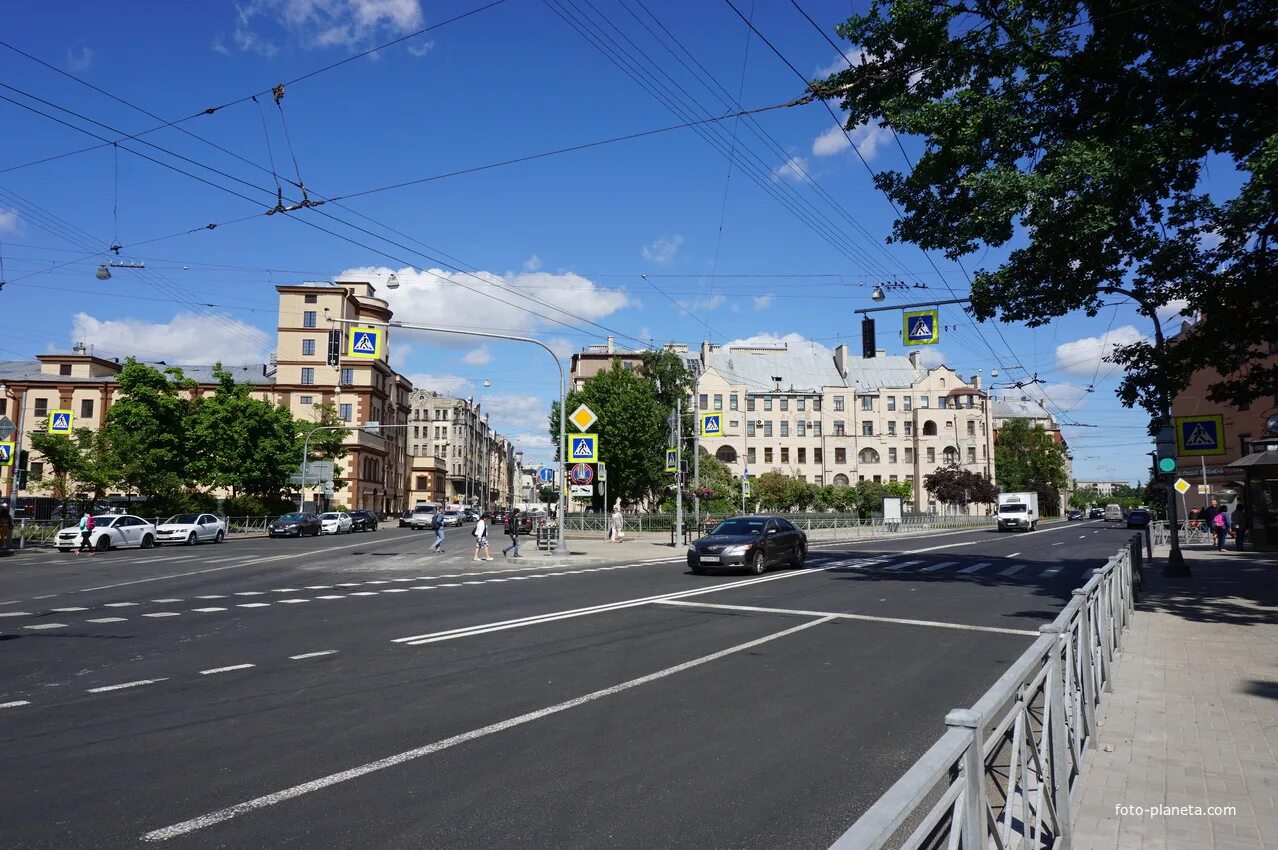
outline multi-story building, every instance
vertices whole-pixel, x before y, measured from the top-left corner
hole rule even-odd
[[[1129,481],[1093,481],[1073,480],[1073,491],[1095,491],[1099,496],[1106,497],[1113,495],[1116,488],[1133,486],[1133,482]]]
[[[1066,484],[1061,493],[1061,503],[1062,511],[1066,510],[1073,490],[1073,458],[1061,430],[1060,425],[1041,400],[1024,395],[1020,396],[996,396],[990,398],[996,443],[999,432],[1006,422],[1015,419],[1027,420],[1030,426],[1042,426],[1054,442],[1064,448],[1064,471]]]
[[[950,463],[994,479],[992,414],[978,377],[969,382],[947,367],[923,368],[917,354],[890,357],[882,350],[872,359],[849,356],[847,345],[839,345],[830,357],[810,348],[783,346],[722,347],[702,342],[696,404],[697,412],[723,411],[724,437],[703,439],[703,447],[739,474],[777,470],[813,483],[853,485],[863,480],[907,483],[913,488],[915,510],[942,510],[923,487],[923,476]],[[984,512],[988,506],[971,505],[972,513]]]
[[[378,359],[351,359],[343,355],[337,367],[327,365],[328,316],[355,321],[389,321],[392,313],[367,282],[338,282],[278,286],[279,306],[276,353],[269,364],[225,365],[240,382],[252,385],[254,397],[287,406],[299,421],[316,421],[320,404],[332,403],[341,423],[353,426],[337,476],[346,485],[332,496],[334,501],[350,506],[388,512],[401,511],[408,501],[409,483],[406,427],[411,384],[387,365],[386,345]],[[39,354],[34,361],[0,361],[0,380],[6,388],[0,395],[0,414],[21,420],[28,433],[54,409],[71,409],[75,415],[74,427],[100,428],[118,390],[116,377],[123,366],[119,358],[97,357],[81,344],[69,354]],[[213,366],[181,364],[181,370],[198,385],[191,393],[196,396],[214,390]],[[28,463],[31,484],[42,476],[46,461],[33,451]],[[397,426],[372,435],[357,427],[371,421]],[[12,492],[12,467],[5,467],[6,492]]]
[[[443,463],[445,484],[440,501],[480,507],[489,507],[509,504],[515,488],[516,453],[512,443],[491,429],[488,415],[482,412],[481,405],[472,398],[465,399],[442,395],[435,391],[417,390],[410,397],[411,425],[408,441],[409,454],[414,458],[437,458]]]
[[[601,372],[612,368],[614,362],[619,362],[624,368],[633,369],[639,368],[642,363],[642,351],[617,348],[613,337],[608,337],[605,344],[589,345],[572,355],[570,365],[570,390],[579,390],[588,379]],[[694,379],[701,371],[701,361],[695,354],[689,355],[689,347],[685,344],[667,344],[664,349],[678,354]]]

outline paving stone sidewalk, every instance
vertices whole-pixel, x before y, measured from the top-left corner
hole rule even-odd
[[[1075,802],[1074,847],[1080,850],[1120,848],[1124,850],[1232,848],[1251,850],[1278,850],[1278,558],[1271,553],[1217,553],[1211,549],[1186,550],[1193,577],[1174,580],[1161,575],[1165,552],[1158,552],[1145,571],[1145,588],[1114,671],[1113,693],[1107,695],[1099,717],[1100,731],[1086,762]],[[1233,807],[1233,812],[1208,813],[1208,807]],[[1162,807],[1197,807],[1169,811]]]

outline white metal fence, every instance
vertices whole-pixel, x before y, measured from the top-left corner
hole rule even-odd
[[[1182,520],[1177,523],[1178,538],[1181,546],[1204,545],[1215,545],[1211,527],[1207,522],[1196,520]],[[1165,520],[1159,520],[1151,523],[1152,546],[1170,545],[1171,532],[1170,523]]]
[[[1112,663],[1132,614],[1142,568],[1140,537],[1134,537],[1128,547],[1119,551],[1080,589],[1053,623],[1040,627],[1041,636],[971,708],[955,709],[945,717],[946,733],[832,846],[837,850],[876,850],[886,847],[974,850],[1025,848],[1069,847],[1072,790],[1081,773],[1083,758],[1095,738],[1097,709],[1105,693],[1112,690]]]
[[[53,520],[42,520],[20,519],[15,522],[12,534],[11,547],[18,548],[51,543],[61,529],[77,525],[79,519]],[[271,521],[279,517],[271,516],[237,517],[221,517],[227,522],[227,537],[265,535],[267,527]],[[163,523],[167,517],[157,518],[145,518],[157,525]]]

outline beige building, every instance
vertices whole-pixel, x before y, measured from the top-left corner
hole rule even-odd
[[[724,436],[702,438],[702,446],[740,475],[748,469],[752,477],[774,469],[816,484],[854,485],[862,480],[908,483],[914,488],[914,510],[944,511],[922,487],[922,478],[944,464],[954,464],[994,479],[991,413],[978,377],[969,383],[949,367],[924,368],[915,353],[908,357],[880,355],[872,359],[850,356],[844,344],[834,350],[832,358],[806,346],[723,347],[702,343],[696,405],[698,413],[722,411]],[[987,506],[971,505],[972,513],[984,512]]]
[[[427,458],[442,464],[445,484],[438,492],[442,497],[430,500],[484,508],[510,505],[517,496],[518,472],[523,456],[508,439],[493,430],[481,405],[472,398],[462,399],[422,389],[414,392],[410,396],[411,427],[408,439],[408,451],[415,465]]]
[[[327,365],[329,317],[357,321],[388,322],[392,314],[367,281],[276,286],[279,302],[276,353],[271,364],[227,365],[239,381],[253,385],[258,398],[287,406],[301,421],[315,421],[319,404],[333,403],[341,420],[356,429],[347,440],[348,455],[339,462],[339,476],[347,485],[335,493],[332,501],[350,506],[389,512],[401,511],[408,501],[409,483],[406,428],[411,384],[387,365],[385,343],[380,356],[370,360],[346,356],[344,343],[338,367]],[[0,361],[0,381],[6,385],[0,396],[0,413],[16,421],[21,407],[24,431],[29,432],[54,409],[70,409],[75,415],[74,427],[99,428],[117,392],[116,376],[123,365],[120,360],[94,356],[80,344],[72,353],[38,355],[34,361]],[[197,382],[196,396],[215,388],[211,365],[182,365],[183,373]],[[37,480],[44,471],[44,462],[37,452],[30,452],[29,477]],[[402,426],[383,430],[379,436],[357,429],[371,421]],[[12,469],[5,468],[5,491],[12,491]],[[30,487],[18,494],[36,495]]]

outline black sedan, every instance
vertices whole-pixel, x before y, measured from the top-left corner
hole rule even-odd
[[[352,520],[352,531],[375,531],[378,526],[378,517],[373,511],[360,509],[350,511],[349,514]]]
[[[1067,512],[1067,520],[1082,520],[1084,516],[1082,511],[1078,509],[1072,509]]]
[[[1088,517],[1093,520],[1098,519],[1104,519],[1104,510],[1101,508],[1092,508],[1089,512]]]
[[[756,575],[764,574],[771,566],[783,564],[800,569],[804,564],[807,548],[806,534],[781,516],[743,516],[724,520],[715,527],[709,535],[694,542],[687,551],[687,563],[693,573],[700,575],[710,568],[742,568]]]
[[[269,537],[299,537],[307,535],[318,536],[321,532],[321,524],[318,516],[312,513],[290,513],[281,516],[270,524],[267,529]]]
[[[1136,508],[1128,511],[1126,517],[1126,528],[1142,528],[1149,524],[1152,518],[1151,514],[1148,510],[1141,508]]]

